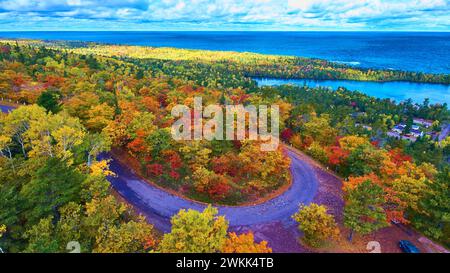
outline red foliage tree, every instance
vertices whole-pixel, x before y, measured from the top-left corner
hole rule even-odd
[[[327,149],[328,160],[330,165],[335,166],[339,165],[344,162],[347,157],[349,156],[349,152],[342,149],[341,147],[337,146],[332,146]]]
[[[239,149],[243,146],[242,145],[241,141],[237,140],[233,140],[232,142],[234,147],[237,149]]]
[[[10,48],[6,46],[2,46],[1,48],[0,46],[0,52],[5,54],[9,54],[10,52]]]
[[[126,147],[128,148],[130,152],[137,154],[141,153],[146,151],[147,147],[143,138],[139,137],[138,137],[126,145],[128,146]]]
[[[183,162],[179,154],[173,150],[163,151],[163,156],[166,162],[168,162],[170,166],[170,168],[176,170],[182,167],[183,163]]]
[[[46,88],[50,86],[57,87],[61,87],[64,83],[65,79],[62,77],[51,75],[47,75],[45,81],[44,87]]]
[[[220,200],[226,197],[231,189],[231,187],[228,182],[225,176],[217,176],[217,177],[211,184],[207,191],[211,198],[215,200]]]
[[[168,106],[167,98],[168,98],[166,94],[159,94],[158,96],[158,100],[161,106],[166,107]]]
[[[396,164],[396,166],[402,166],[404,162],[409,161],[407,162],[412,162],[412,157],[408,155],[405,155],[401,149],[397,148],[396,149],[390,150],[389,153],[390,157],[392,162]]]
[[[163,166],[160,164],[154,163],[156,164],[151,164],[147,165],[147,175],[152,176],[160,177],[163,173]]]
[[[371,142],[372,146],[373,146],[377,148],[381,147],[379,146],[380,144],[380,142],[376,140],[377,141],[373,141]]]
[[[281,135],[280,135],[282,140],[286,142],[289,142],[293,136],[294,135],[293,131],[289,128],[285,128],[281,133]]]
[[[236,155],[232,154],[227,154],[212,159],[212,169],[215,173],[220,174],[222,175],[227,174],[230,176],[235,177],[238,175],[239,171],[239,160]]]
[[[172,169],[169,173],[169,175],[172,179],[177,180],[180,178],[180,174],[177,172],[173,170]]]
[[[248,94],[240,94],[238,95],[234,95],[230,96],[230,99],[234,102],[232,103],[236,105],[238,104],[242,104],[251,96]]]

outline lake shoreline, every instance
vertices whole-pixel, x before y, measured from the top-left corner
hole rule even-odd
[[[450,84],[439,83],[433,82],[417,82],[406,80],[386,80],[382,81],[368,80],[362,80],[340,79],[325,79],[303,78],[285,78],[281,77],[277,78],[278,77],[256,77],[250,76],[248,77],[256,81],[260,80],[291,81],[330,81],[351,82],[362,82],[377,83],[381,84],[388,83],[402,83],[421,84],[440,85],[444,87],[450,87]],[[330,61],[328,62],[332,62],[334,61]]]
[[[370,81],[342,80],[334,80],[298,79],[275,78],[261,77],[250,77],[256,82],[259,87],[268,86],[279,86],[292,84],[300,87],[305,85],[312,88],[319,87],[330,88],[333,90],[342,87],[352,91],[357,91],[365,94],[369,96],[381,99],[390,99],[398,103],[411,99],[412,99],[414,103],[422,103],[427,97],[432,104],[440,103],[438,104],[450,103],[450,85],[435,83],[420,83],[408,81],[382,81],[384,82]]]
[[[362,69],[370,68],[380,70],[393,70],[440,74],[449,74],[450,54],[448,50],[450,43],[450,33],[446,32],[347,32],[283,32],[263,31],[257,32],[233,31],[229,32],[211,31],[105,31],[0,31],[0,36],[7,38],[16,38],[48,40],[85,41],[100,43],[110,43],[126,45],[161,47],[169,47],[200,50],[250,52],[272,55],[292,56],[326,60],[347,64]]]

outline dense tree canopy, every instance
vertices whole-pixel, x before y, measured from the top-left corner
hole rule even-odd
[[[317,247],[331,239],[336,239],[339,233],[339,230],[333,216],[328,214],[326,206],[321,206],[313,203],[308,206],[300,205],[299,211],[291,217],[299,224],[298,229],[304,233],[304,241],[309,245]]]
[[[170,233],[165,234],[161,242],[160,247],[162,252],[177,253],[211,253],[218,252],[222,247],[225,242],[228,227],[228,223],[223,216],[217,216],[218,210],[208,206],[202,213],[194,210],[182,210],[175,216],[171,219],[172,228]]]
[[[0,115],[0,245],[9,252],[64,252],[68,241],[79,240],[87,251],[102,252],[144,252],[157,249],[166,252],[188,251],[193,252],[270,252],[266,243],[255,243],[252,234],[227,234],[227,222],[211,207],[203,212],[183,211],[174,217],[175,228],[164,236],[160,246],[151,226],[112,196],[106,176],[111,175],[106,161],[97,161],[98,154],[113,148],[115,155],[125,156],[138,172],[160,186],[173,189],[178,193],[204,202],[224,204],[241,204],[263,198],[290,182],[289,159],[281,146],[276,151],[262,152],[258,141],[174,141],[170,134],[172,108],[179,103],[192,108],[194,96],[202,95],[204,105],[216,104],[223,108],[228,104],[279,105],[281,138],[287,144],[304,151],[323,164],[331,168],[344,178],[344,224],[353,231],[364,234],[369,233],[389,224],[391,220],[410,223],[432,237],[448,244],[448,160],[450,153],[449,139],[439,142],[430,133],[412,142],[387,137],[387,132],[399,123],[404,123],[410,131],[414,117],[435,121],[429,131],[438,132],[450,119],[448,104],[414,103],[410,100],[398,103],[342,88],[334,90],[301,86],[258,87],[252,77],[339,79],[382,81],[403,80],[420,82],[449,83],[449,75],[433,75],[409,72],[359,69],[321,60],[245,53],[204,51],[76,43],[52,43],[36,41],[0,41],[0,98],[30,105],[20,107],[6,115]],[[308,239],[328,237],[335,227],[323,207],[305,207],[297,216],[303,219],[305,234]],[[306,231],[317,226],[313,219],[323,219],[327,224],[319,224],[319,234]],[[201,234],[198,242],[189,232]]]

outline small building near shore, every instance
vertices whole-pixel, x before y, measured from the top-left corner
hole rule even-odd
[[[414,118],[413,121],[414,124],[418,124],[426,127],[427,128],[432,126],[433,125],[433,121],[432,120],[428,120],[420,118]]]

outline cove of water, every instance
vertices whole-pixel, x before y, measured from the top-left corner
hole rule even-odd
[[[335,90],[339,87],[344,87],[350,90],[359,91],[368,95],[379,98],[389,98],[397,102],[405,101],[410,98],[417,103],[422,103],[427,97],[431,103],[445,103],[450,104],[450,85],[406,82],[399,81],[391,82],[372,82],[343,80],[322,80],[300,79],[281,79],[259,78],[254,79],[258,84],[258,86],[278,86],[286,84],[290,84],[302,86],[307,85],[311,87],[328,87]]]
[[[32,31],[25,32],[12,31],[8,32],[0,32],[0,37],[9,38],[25,38],[51,40],[86,41],[120,44],[200,49],[234,51],[244,52],[244,51],[268,54],[288,55],[319,58],[365,68],[394,69],[446,74],[450,72],[450,32],[309,32],[297,32],[201,31],[183,31],[179,32],[163,31]]]

